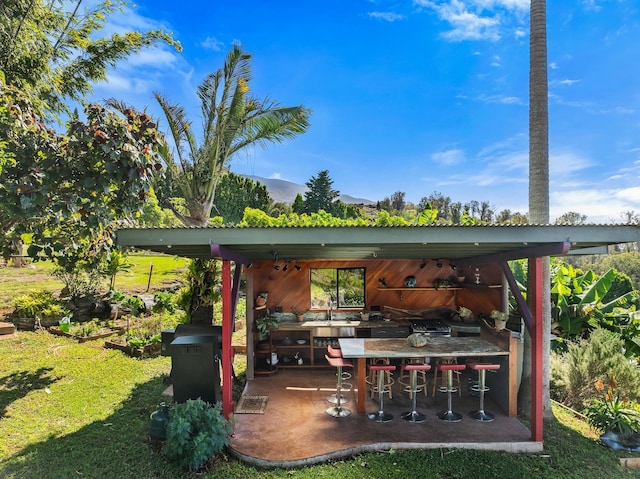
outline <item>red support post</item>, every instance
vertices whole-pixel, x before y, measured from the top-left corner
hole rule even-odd
[[[542,264],[543,258],[531,258],[529,261],[529,291],[530,307],[533,319],[531,332],[532,348],[532,366],[531,377],[532,383],[531,392],[532,396],[531,401],[531,426],[532,440],[538,442],[543,440],[543,341],[544,339],[542,334],[544,317],[543,316],[543,299],[542,288],[546,286],[542,284]]]
[[[233,328],[232,305],[231,276],[230,260],[223,260],[222,265],[222,349],[221,353],[222,357],[222,380],[223,384],[222,391],[223,414],[225,418],[229,418],[233,411],[233,405],[232,392],[233,388],[232,367],[232,359],[233,355],[232,342],[232,332]]]

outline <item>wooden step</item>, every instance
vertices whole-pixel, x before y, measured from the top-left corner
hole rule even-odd
[[[4,322],[0,321],[0,336],[7,335],[12,335],[15,331],[15,327],[12,323]]]

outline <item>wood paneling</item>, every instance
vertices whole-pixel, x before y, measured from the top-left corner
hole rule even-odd
[[[269,291],[268,303],[269,309],[280,305],[286,313],[293,307],[302,310],[310,309],[310,268],[337,268],[360,267],[366,268],[366,304],[369,309],[374,305],[408,309],[423,309],[445,306],[451,307],[464,306],[477,313],[488,313],[493,309],[499,309],[501,304],[501,288],[491,289],[473,284],[475,271],[458,264],[455,272],[446,260],[441,261],[443,267],[438,267],[435,260],[429,260],[424,268],[419,268],[422,261],[408,260],[365,260],[361,261],[299,261],[300,271],[296,270],[294,261],[289,263],[286,271],[283,271],[284,261],[277,262],[281,269],[275,270],[271,261],[254,263],[247,272],[252,276],[253,298],[261,291]],[[468,284],[462,288],[442,289],[431,291],[421,289],[400,291],[381,288],[379,279],[383,278],[389,288],[403,288],[405,276],[416,276],[417,288],[433,287],[437,280],[448,279],[453,283],[458,272],[464,272]],[[480,281],[484,284],[500,285],[503,278],[499,267],[492,265],[479,266]]]

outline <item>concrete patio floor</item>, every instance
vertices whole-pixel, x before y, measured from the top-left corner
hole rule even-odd
[[[355,413],[355,391],[346,393],[351,400],[343,406],[352,410],[351,416],[337,419],[328,415],[325,410],[331,406],[326,397],[335,391],[335,369],[280,369],[275,375],[257,377],[247,383],[244,395],[269,396],[265,414],[235,414],[235,431],[231,443],[231,452],[241,460],[262,467],[292,467],[317,463],[352,456],[363,452],[394,449],[462,448],[531,453],[542,452],[542,442],[532,442],[530,431],[516,418],[510,418],[487,396],[484,409],[496,415],[493,422],[481,423],[470,417],[467,412],[478,409],[478,397],[470,396],[464,389],[462,397],[453,396],[453,410],[464,415],[462,422],[450,423],[439,420],[436,415],[447,407],[446,394],[436,393],[435,397],[418,394],[417,410],[426,415],[426,421],[414,424],[399,417],[403,412],[411,410],[411,400],[396,381],[392,401],[385,397],[385,412],[393,413],[393,420],[386,423],[377,423],[368,419],[366,415]],[[367,397],[367,413],[378,411],[378,401]],[[466,376],[462,376],[463,389],[466,384]]]

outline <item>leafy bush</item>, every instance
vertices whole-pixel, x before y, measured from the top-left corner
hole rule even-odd
[[[590,404],[587,408],[586,413],[590,426],[597,431],[601,433],[611,431],[617,434],[623,439],[630,438],[636,431],[640,431],[640,413],[634,409],[632,404],[620,395],[615,380],[613,380],[609,383],[604,400],[600,400],[596,398],[592,399]],[[598,391],[604,391],[604,385],[600,377],[595,386]]]
[[[131,310],[131,314],[134,316],[138,316],[146,311],[146,306],[144,302],[140,297],[136,296],[130,296],[124,301],[123,305]]]
[[[160,312],[165,311],[169,313],[174,313],[176,309],[176,303],[173,294],[162,292],[158,292],[154,294],[154,304],[152,310],[154,312]]]
[[[624,396],[635,402],[640,398],[640,369],[625,357],[623,353],[624,344],[619,335],[601,328],[595,328],[588,339],[569,342],[566,353],[551,352],[551,375],[550,384],[552,397],[570,407],[580,410],[584,408],[588,401],[598,395],[595,385],[599,378],[603,378],[607,384],[615,379],[618,391]]]
[[[19,296],[14,299],[13,303],[15,314],[21,317],[27,317],[32,318],[37,316],[50,317],[63,317],[69,312],[60,302],[55,299],[52,292],[42,289],[38,289]]]
[[[219,402],[214,407],[200,399],[195,400],[188,400],[184,403],[176,404],[171,412],[167,426],[167,433],[166,442],[162,451],[170,460],[175,461],[184,469],[197,470],[204,466],[209,459],[222,451],[224,447],[229,446],[229,437],[233,430],[232,423],[223,416],[221,412],[222,406]]]

